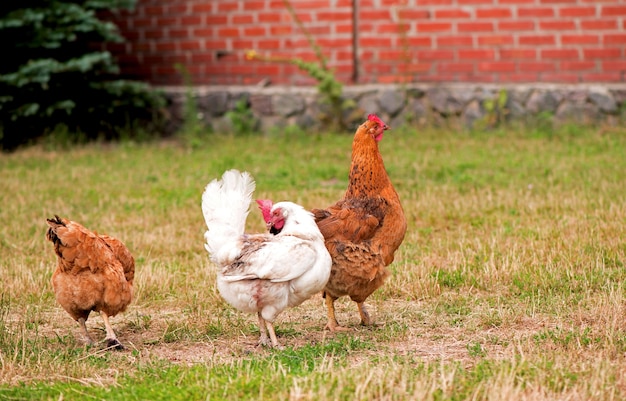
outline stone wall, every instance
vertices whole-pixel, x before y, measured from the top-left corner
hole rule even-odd
[[[414,85],[399,86],[377,85],[344,86],[344,98],[348,100],[347,106],[342,114],[344,127],[352,127],[361,122],[368,113],[376,113],[392,127],[407,124],[421,126],[453,123],[460,127],[481,129],[502,120],[527,122],[538,119],[561,123],[600,124],[617,125],[626,121],[626,84],[617,84],[608,86],[539,84],[510,86],[457,84],[445,85]],[[192,88],[191,92],[197,108],[198,118],[215,132],[234,131],[233,114],[241,116],[248,112],[254,130],[262,132],[294,125],[308,131],[324,130],[324,120],[329,111],[314,87],[300,87],[212,86]],[[183,123],[185,102],[188,97],[188,90],[181,87],[163,88],[170,100],[170,131],[177,129]]]

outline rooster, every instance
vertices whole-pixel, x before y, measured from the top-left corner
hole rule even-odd
[[[370,114],[365,122],[358,127],[353,140],[351,164],[347,191],[341,200],[326,209],[312,209],[315,220],[325,239],[325,244],[333,260],[330,277],[323,294],[327,305],[328,321],[326,327],[329,331],[348,330],[338,324],[335,315],[334,300],[346,295],[357,303],[362,325],[371,325],[372,321],[364,302],[375,290],[381,286],[389,274],[387,267],[394,259],[394,253],[403,241],[407,227],[407,223],[398,195],[387,174],[378,146],[383,134],[389,127],[376,115]]]
[[[268,200],[257,201],[267,221],[267,227],[274,233],[244,234],[245,224],[256,183],[249,173],[230,170],[223,174],[221,180],[214,179],[206,187],[202,197],[202,210],[208,229],[205,234],[206,246],[212,262],[218,266],[217,287],[223,298],[232,306],[244,312],[257,313],[260,333],[259,345],[281,348],[276,336],[273,324],[278,315],[287,308],[297,306],[324,288],[330,275],[331,258],[324,244],[324,239],[314,220],[312,213],[291,202],[279,202],[275,204]]]
[[[133,256],[122,242],[107,235],[100,235],[87,229],[78,223],[55,215],[54,219],[47,219],[48,229],[45,238],[53,243],[58,263],[52,279],[56,300],[72,318],[80,324],[87,342],[91,345],[93,341],[87,330],[86,323],[91,311],[100,312],[106,329],[106,342],[108,348],[123,349],[112,328],[108,318],[126,310],[132,299],[135,264]]]

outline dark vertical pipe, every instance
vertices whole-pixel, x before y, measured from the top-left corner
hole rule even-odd
[[[352,64],[352,83],[358,83],[359,79],[359,52],[358,19],[358,0],[352,0]]]

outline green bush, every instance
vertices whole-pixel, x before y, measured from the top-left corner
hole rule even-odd
[[[77,136],[89,138],[116,138],[140,124],[157,123],[160,111],[165,103],[163,96],[150,88],[147,84],[120,79],[118,66],[109,51],[104,50],[104,44],[123,40],[114,24],[100,19],[102,13],[133,7],[135,0],[92,0],[66,1],[24,0],[19,2],[5,0],[0,7],[0,38],[5,50],[0,68],[0,148],[10,149],[54,131],[60,126]]]

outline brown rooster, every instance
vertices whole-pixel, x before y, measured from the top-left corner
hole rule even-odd
[[[377,115],[370,114],[367,121],[360,125],[355,134],[352,146],[352,156],[348,187],[343,199],[326,209],[316,209],[312,210],[333,261],[329,280],[324,290],[324,295],[328,311],[328,321],[326,328],[332,331],[347,330],[338,324],[335,316],[334,301],[341,296],[347,295],[357,303],[362,325],[370,325],[372,321],[364,304],[365,299],[382,285],[389,273],[386,268],[394,259],[394,253],[403,241],[407,226],[405,215],[397,194],[387,174],[378,146],[385,130],[389,128]]]
[[[57,302],[80,324],[88,343],[93,343],[85,325],[91,311],[100,312],[105,325],[107,347],[123,349],[109,322],[109,318],[125,310],[131,301],[133,293],[133,284],[135,264],[133,256],[122,242],[112,237],[95,233],[75,222],[56,216],[52,219],[47,219],[48,229],[45,238],[53,243],[58,260],[58,265],[52,277],[52,282]]]

